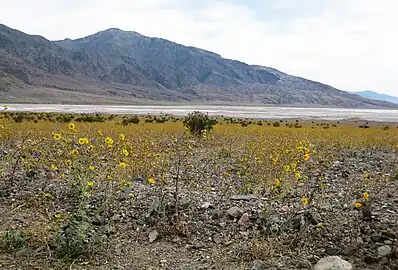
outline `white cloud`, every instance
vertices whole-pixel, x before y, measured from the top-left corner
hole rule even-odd
[[[40,34],[50,39],[77,38],[112,27],[136,31],[145,35],[165,38],[186,45],[190,45],[213,51],[225,57],[262,65],[271,66],[286,72],[333,85],[341,89],[352,90],[363,90],[368,89],[398,95],[398,78],[395,74],[398,61],[397,17],[398,1],[392,0],[337,0],[333,1],[321,0],[277,0],[267,1],[249,0],[245,1],[219,0],[189,1],[185,0],[96,0],[38,0],[34,1],[24,0],[3,1],[0,11],[1,23],[31,34]]]

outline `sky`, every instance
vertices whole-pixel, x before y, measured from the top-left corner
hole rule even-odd
[[[41,35],[51,40],[83,37],[110,28],[119,28],[123,30],[134,31],[147,36],[164,38],[184,45],[197,47],[218,53],[223,57],[242,61],[246,63],[273,67],[290,74],[325,83],[346,91],[372,90],[378,92],[398,96],[398,29],[397,0],[209,0],[28,0],[1,0],[0,23],[27,33]]]

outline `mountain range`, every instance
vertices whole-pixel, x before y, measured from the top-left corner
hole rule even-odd
[[[380,93],[372,91],[366,90],[368,91],[351,92],[354,94],[356,94],[366,98],[371,99],[385,101],[393,103],[398,104],[398,97]]]
[[[121,103],[125,104],[138,103],[180,102],[184,103],[263,104],[302,106],[365,107],[398,107],[392,103],[369,99],[343,91],[322,83],[290,75],[270,67],[251,65],[239,61],[223,58],[215,53],[198,48],[185,46],[160,38],[148,37],[135,32],[111,28],[83,38],[51,41],[41,36],[27,34],[0,24],[0,101],[14,102],[57,103]]]

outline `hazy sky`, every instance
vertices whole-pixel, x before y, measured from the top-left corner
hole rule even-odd
[[[165,38],[186,45],[194,46],[216,52],[223,57],[240,60],[248,63],[274,67],[288,73],[323,82],[344,90],[373,90],[398,96],[398,0],[206,0],[31,0],[1,0],[0,22],[9,26],[31,34],[39,34],[51,39],[78,38],[112,27],[139,32],[144,35]]]

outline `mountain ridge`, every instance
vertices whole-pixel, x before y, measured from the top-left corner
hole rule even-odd
[[[287,74],[270,67],[251,65],[235,60],[223,58],[218,54],[190,46],[186,46],[161,38],[148,37],[133,31],[124,31],[117,28],[112,28],[81,38],[52,41],[40,36],[27,34],[0,24],[0,99],[31,98],[47,101],[45,93],[56,95],[56,90],[69,91],[67,95],[75,95],[79,100],[79,93],[88,94],[99,98],[132,101],[146,100],[176,102],[192,101],[199,102],[224,102],[284,105],[315,105],[339,107],[395,107],[395,105],[385,102],[372,100],[348,93],[328,85]],[[63,94],[57,98],[62,103]]]
[[[385,101],[393,103],[398,104],[398,97],[386,94],[375,92],[376,91],[364,90],[366,91],[350,92],[352,93],[370,99]]]

